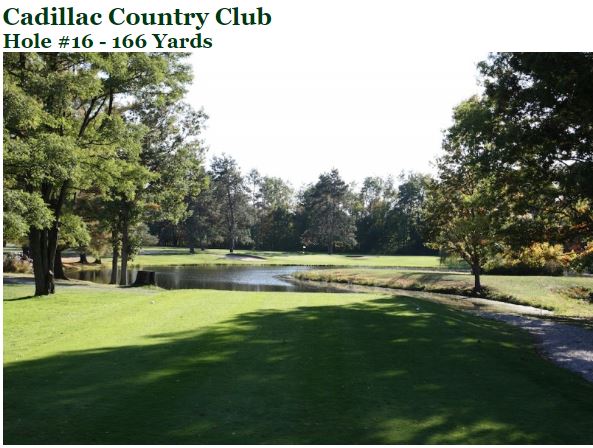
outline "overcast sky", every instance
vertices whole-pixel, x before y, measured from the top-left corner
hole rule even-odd
[[[430,164],[439,152],[443,131],[451,122],[452,107],[478,91],[476,64],[494,50],[541,49],[535,41],[549,50],[560,49],[533,31],[567,14],[567,7],[556,13],[549,2],[520,2],[503,0],[497,3],[472,1],[356,2],[326,0],[322,2],[305,1],[241,2],[242,8],[248,11],[249,5],[262,6],[272,14],[272,24],[266,27],[237,27],[217,28],[213,49],[197,51],[191,56],[196,79],[187,99],[195,107],[203,107],[210,117],[204,136],[211,155],[225,152],[236,158],[244,172],[256,167],[262,174],[283,177],[296,187],[315,180],[321,172],[337,167],[346,180],[359,182],[368,175],[396,175],[403,170],[431,172]]]

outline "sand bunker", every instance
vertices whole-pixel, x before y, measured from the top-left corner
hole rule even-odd
[[[261,256],[245,254],[227,254],[226,253],[225,258],[230,259],[244,261],[251,261],[266,260],[266,258]]]

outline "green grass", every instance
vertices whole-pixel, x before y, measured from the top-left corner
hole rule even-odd
[[[199,290],[120,289],[105,287],[64,286],[51,298],[30,298],[32,286],[4,286],[4,441],[11,444],[72,443],[94,444],[191,443],[393,443],[508,443],[590,443],[593,439],[593,387],[577,376],[538,357],[527,334],[505,324],[484,320],[443,306],[406,297],[375,294],[257,293]]]
[[[483,275],[482,284],[492,293],[492,297],[554,311],[558,316],[580,317],[593,318],[593,303],[586,300],[579,300],[569,297],[565,291],[572,287],[580,287],[593,290],[593,277],[560,277],[538,276],[505,276]],[[467,273],[427,272],[418,272],[386,269],[382,270],[358,269],[333,269],[329,270],[309,271],[297,273],[297,277],[305,280],[326,281],[373,286],[441,292],[462,293],[470,291],[473,286],[473,276]]]
[[[149,247],[144,249],[142,253],[134,259],[133,264],[154,266],[167,265],[231,264],[254,265],[299,265],[322,266],[358,266],[381,267],[411,267],[438,268],[440,265],[438,256],[380,256],[368,255],[362,256],[343,254],[334,255],[290,252],[270,252],[239,250],[234,252],[239,255],[245,254],[263,257],[263,259],[253,259],[248,261],[225,258],[229,251],[221,249],[210,249],[202,252],[198,250],[192,256],[187,249],[179,248]]]

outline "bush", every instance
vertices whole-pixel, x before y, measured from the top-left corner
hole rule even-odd
[[[6,253],[3,257],[3,268],[4,272],[21,273],[27,273],[32,272],[32,263],[31,259],[24,255],[20,253]]]
[[[548,243],[536,243],[520,251],[512,251],[508,249],[494,257],[484,268],[485,273],[497,275],[539,275],[562,276],[571,259],[571,255],[565,253],[561,245],[552,245]]]
[[[575,255],[574,259],[571,262],[570,266],[578,272],[586,272],[593,273],[593,241],[587,243],[585,249]]]

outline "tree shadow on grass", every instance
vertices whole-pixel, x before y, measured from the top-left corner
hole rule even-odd
[[[530,348],[528,337],[504,325],[472,317],[438,305],[403,297],[379,299],[350,305],[302,307],[288,311],[259,310],[199,331],[147,335],[147,345],[111,347],[67,353],[10,364],[4,369],[4,436],[7,443],[92,443],[114,444],[137,443],[294,443],[586,443],[593,440],[593,388],[580,379],[540,360]]]

